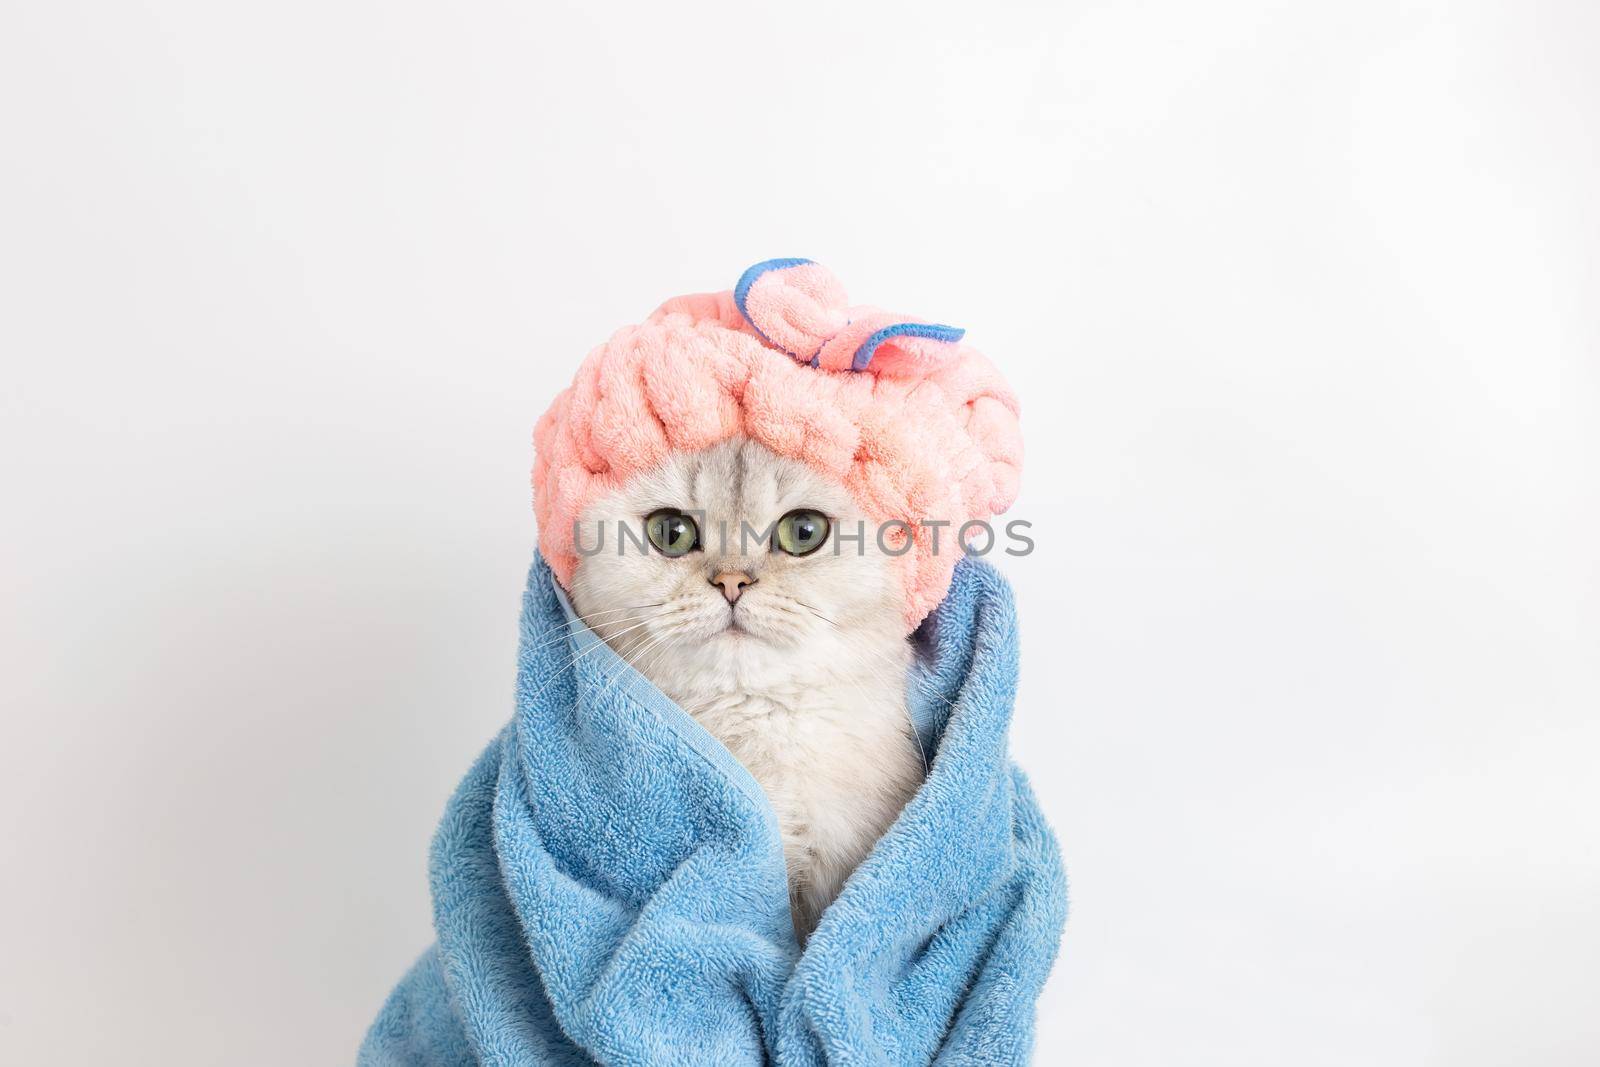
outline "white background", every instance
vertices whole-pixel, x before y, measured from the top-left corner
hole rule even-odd
[[[1586,1065],[1600,1062],[1600,837],[1599,322],[1600,8],[1590,3],[720,3],[9,3],[0,19],[1,694],[0,1058],[9,1063],[345,1064],[393,982],[431,938],[425,852],[448,791],[509,712],[519,593],[534,540],[527,483],[531,426],[590,346],[674,293],[727,287],[756,259],[802,254],[831,265],[857,299],[964,326],[1022,393],[1030,456],[1017,516],[1036,523],[1037,554],[1003,563],[1021,593],[1025,675],[1014,740],[1064,844],[1074,902],[1062,956],[1039,1010],[1039,1063],[1085,1065]]]

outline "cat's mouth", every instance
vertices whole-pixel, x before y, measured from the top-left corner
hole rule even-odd
[[[750,611],[730,606],[724,625],[712,636],[740,642],[770,643],[775,636],[764,619],[759,618],[752,619]]]

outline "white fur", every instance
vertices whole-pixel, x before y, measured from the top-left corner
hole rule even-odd
[[[876,545],[875,531],[843,488],[754,442],[738,438],[703,452],[678,456],[593,505],[583,515],[581,544],[592,548],[603,524],[606,549],[581,559],[570,590],[574,608],[599,635],[726,746],[765,790],[778,819],[788,865],[795,930],[802,940],[923,779],[925,766],[909,721],[905,693],[910,647],[902,632],[903,598],[891,562]],[[642,532],[644,516],[667,506],[698,515],[704,549],[674,559],[627,541],[618,554],[617,523]],[[826,544],[809,556],[793,558],[741,528],[761,532],[787,512],[801,507],[823,512],[834,524]],[[746,571],[757,580],[731,606],[711,578],[730,569]],[[838,538],[865,530],[862,542]]]

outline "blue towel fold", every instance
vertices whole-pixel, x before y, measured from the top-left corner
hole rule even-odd
[[[718,741],[575,620],[543,560],[535,560],[525,594],[515,717],[478,760],[450,802],[434,840],[431,869],[437,941],[392,992],[359,1051],[361,1064],[990,1064],[1025,1063],[1032,1044],[1034,1004],[1054,958],[1066,912],[1065,883],[1055,843],[1021,772],[1006,757],[1006,733],[1015,694],[1018,649],[1012,593],[995,570],[970,558],[959,564],[949,596],[916,634],[919,653],[910,688],[913,715],[932,764],[927,780],[828,909],[802,953],[792,932],[782,849],[773,813],[757,783]]]

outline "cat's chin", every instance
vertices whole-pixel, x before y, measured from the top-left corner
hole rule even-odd
[[[759,647],[776,649],[793,645],[793,640],[779,640],[735,619],[728,622],[725,626],[709,635],[708,640],[720,643],[732,649],[752,649]]]

